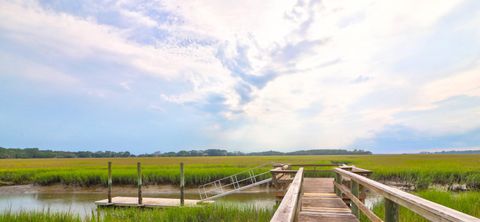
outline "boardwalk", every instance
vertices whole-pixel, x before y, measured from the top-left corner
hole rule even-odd
[[[257,172],[261,167],[255,168],[226,177],[200,186],[199,191],[200,200],[185,200],[183,193],[184,183],[183,164],[180,164],[180,176],[181,180],[180,187],[180,199],[158,198],[142,198],[142,177],[140,163],[137,163],[138,179],[137,183],[138,189],[137,197],[112,197],[111,163],[108,162],[108,192],[107,199],[94,202],[98,206],[145,207],[161,207],[194,206],[201,203],[212,203],[212,199],[218,198],[248,188],[271,182],[277,191],[285,191],[282,200],[272,218],[270,222],[359,222],[358,217],[361,213],[372,222],[399,222],[399,207],[406,208],[430,221],[461,222],[480,222],[480,219],[430,201],[367,178],[372,172],[368,170],[358,168],[354,166],[323,164],[274,164],[274,169],[266,172]],[[384,219],[378,216],[364,204],[367,189],[384,198]],[[332,167],[336,168],[326,171],[335,173],[335,178],[304,177],[304,172],[311,176],[311,173],[325,172],[325,170],[317,170],[316,167]],[[304,170],[304,167],[313,167],[313,170]],[[298,170],[292,170],[291,166],[299,167]],[[264,178],[270,174],[272,178]]]
[[[358,220],[351,212],[350,208],[345,204],[343,200],[334,194],[334,189],[333,178],[304,178],[303,185],[303,194],[301,198],[301,209],[298,216],[298,222],[305,222],[315,221],[322,222],[335,222],[339,221],[346,222],[358,222]]]
[[[352,166],[342,166],[332,169],[335,174],[335,179],[331,178],[305,178],[304,175],[306,165],[301,166],[297,171],[293,170],[281,170],[276,168],[271,171],[275,182],[282,177],[282,174],[295,174],[293,180],[289,179],[291,182],[280,204],[270,222],[308,222],[312,221],[325,222],[358,222],[358,215],[362,214],[372,222],[399,222],[399,210],[401,206],[410,210],[430,221],[461,222],[480,222],[480,219],[441,205],[389,186],[382,184],[367,177],[372,172]],[[370,209],[363,202],[366,189],[379,195],[384,197],[384,218],[380,218]],[[349,207],[344,201],[348,202]]]

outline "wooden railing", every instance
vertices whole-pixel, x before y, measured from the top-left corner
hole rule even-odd
[[[338,196],[342,197],[346,196],[351,202],[351,207],[352,213],[358,217],[361,211],[370,221],[379,222],[384,221],[373,213],[369,208],[364,205],[363,201],[359,199],[361,191],[368,189],[384,197],[385,199],[385,216],[384,220],[387,222],[397,222],[399,219],[399,206],[402,206],[410,210],[431,221],[466,222],[480,222],[480,219],[427,200],[406,192],[388,186],[358,174],[366,173],[369,171],[353,167],[343,167],[341,168],[335,168],[334,171],[336,173],[335,182],[335,190]],[[344,180],[346,178],[350,179],[348,183]]]
[[[270,172],[272,175],[272,182],[274,186],[278,186],[277,185],[285,180],[289,180],[288,179],[287,177],[291,174],[286,172],[287,171],[289,171],[290,166],[286,164],[275,164],[273,165],[274,169],[270,170]]]
[[[303,174],[314,173],[332,173],[333,171],[332,172],[333,167],[338,167],[341,165],[337,164],[286,164],[276,163],[278,164],[273,164],[274,169],[270,170],[270,171],[272,175],[272,181],[274,186],[284,183],[289,184],[292,180],[291,175],[296,173],[298,171],[296,170],[292,170],[292,167],[297,168],[301,167],[304,168],[303,172],[305,173]],[[329,169],[325,169],[325,167],[330,167]]]
[[[332,168],[334,167],[338,167],[341,165],[337,164],[288,164],[289,167],[303,167],[304,169],[304,173],[313,173],[328,172],[332,172]]]
[[[301,208],[300,199],[302,195],[302,189],[303,177],[304,169],[299,167],[299,170],[295,172],[295,176],[278,208],[272,218],[270,222],[291,222],[295,221],[297,215]],[[293,173],[292,171],[288,170],[288,172],[285,170],[275,169],[278,171],[286,171],[282,173]],[[281,173],[283,172],[278,172]]]

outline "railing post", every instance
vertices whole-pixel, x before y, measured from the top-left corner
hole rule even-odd
[[[180,164],[180,206],[184,206],[184,188],[185,184],[184,171],[184,165],[182,161]]]
[[[109,160],[108,165],[108,178],[107,182],[108,186],[108,203],[111,204],[112,202],[112,194],[111,196],[112,192],[112,164]]]
[[[358,198],[359,196],[359,184],[355,181],[352,178],[351,183],[351,192],[354,196]],[[357,205],[352,201],[351,202],[351,210],[354,215],[358,218],[359,216],[359,210]]]
[[[366,190],[364,186],[360,185],[359,186],[359,195],[358,197],[361,202],[365,204],[366,194]]]
[[[342,184],[342,176],[338,173],[336,173],[335,178],[335,182],[340,185]],[[338,195],[336,196],[342,197],[342,195],[341,190],[337,188],[334,185],[335,191],[335,193]]]
[[[385,198],[385,222],[397,222],[399,221],[398,214],[399,207],[398,204],[390,200]]]
[[[142,180],[141,163],[139,162],[137,162],[137,166],[138,180],[138,205],[142,205],[142,189],[141,191],[142,185]]]

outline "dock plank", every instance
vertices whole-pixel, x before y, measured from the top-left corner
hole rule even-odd
[[[301,199],[301,210],[298,215],[298,222],[309,222],[313,221],[322,222],[357,222],[359,221],[351,212],[350,208],[345,204],[343,200],[334,194],[334,189],[333,178],[304,178],[303,185],[303,195]]]

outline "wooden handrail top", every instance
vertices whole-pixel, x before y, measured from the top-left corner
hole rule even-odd
[[[269,171],[272,173],[282,173],[293,174],[297,173],[297,170],[280,170],[274,169]]]
[[[288,169],[289,165],[283,164],[285,165],[280,165],[274,166],[274,169],[272,170],[284,170]]]
[[[319,166],[317,167],[328,166],[334,166],[338,167],[340,165],[336,164],[289,164],[289,166],[300,167],[314,167]]]
[[[441,205],[403,191],[383,184],[365,177],[345,170],[340,168],[335,168],[334,171],[344,177],[347,177],[366,187],[371,190],[372,190],[390,200],[409,209],[431,221],[474,222],[480,222],[480,219]]]
[[[354,166],[351,167],[352,172],[357,173],[372,173],[372,171],[370,170],[365,169]]]
[[[275,168],[279,167],[288,166],[288,164],[278,163],[274,163],[271,165]]]
[[[303,168],[300,168],[297,172],[284,197],[278,208],[272,218],[270,222],[291,222],[295,220],[296,212],[299,203],[298,202],[301,194],[301,190],[303,179]]]

